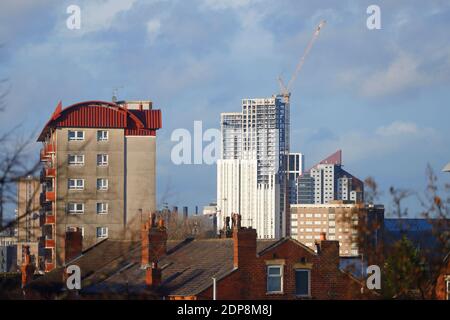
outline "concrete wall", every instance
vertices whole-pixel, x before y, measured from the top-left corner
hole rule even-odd
[[[156,151],[156,137],[152,136],[125,136],[125,178],[126,188],[125,203],[126,209],[125,222],[127,230],[126,238],[140,238],[141,211],[144,216],[156,211],[156,191],[155,187],[156,159],[155,155]]]
[[[58,265],[64,258],[59,253],[64,252],[64,236],[68,226],[80,227],[84,228],[83,248],[89,247],[99,241],[96,232],[96,227],[108,227],[108,237],[114,239],[123,238],[124,214],[124,169],[125,165],[124,152],[124,129],[107,129],[109,133],[108,141],[97,142],[97,129],[84,128],[85,136],[84,141],[68,141],[69,128],[60,128],[56,130],[57,138],[57,166],[56,199],[57,212],[56,221],[56,233],[57,261]],[[67,206],[68,202],[84,202],[85,210],[83,215],[67,214]],[[84,166],[68,166],[68,154],[84,154]],[[77,178],[84,179],[84,190],[68,190],[68,178]],[[97,166],[97,155],[101,153],[108,154],[108,166],[103,167]],[[108,214],[97,214],[96,209],[97,202],[108,202]],[[108,191],[97,190],[97,178],[108,178]]]
[[[17,184],[17,211],[16,215],[17,223],[17,240],[20,242],[38,241],[41,234],[39,215],[40,205],[39,198],[41,191],[41,185],[39,179],[40,178],[33,177],[29,178],[21,178]]]

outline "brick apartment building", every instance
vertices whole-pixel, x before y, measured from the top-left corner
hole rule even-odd
[[[62,266],[33,281],[26,286],[26,291],[29,298],[58,298],[97,299],[119,298],[132,299],[213,299],[213,278],[216,279],[216,299],[352,299],[363,298],[361,291],[361,283],[339,269],[339,242],[323,239],[317,242],[318,254],[290,237],[277,240],[257,240],[256,229],[241,227],[240,216],[234,215],[233,225],[224,232],[225,238],[205,239],[187,239],[183,241],[167,241],[167,234],[163,220],[156,221],[155,216],[143,226],[141,231],[142,241],[123,241],[107,239],[79,255],[70,263],[81,267],[82,289],[73,297],[64,287],[65,272]]]
[[[47,272],[67,261],[65,254],[66,248],[65,242],[66,232],[78,228],[82,231],[83,247],[87,248],[106,238],[119,240],[134,237],[139,237],[140,219],[142,212],[152,212],[156,209],[155,192],[155,156],[156,132],[161,126],[161,111],[152,109],[151,101],[106,102],[102,101],[88,101],[75,104],[65,108],[59,103],[38,139],[43,145],[41,152],[41,161],[45,164],[42,171],[43,189],[41,196],[42,214],[42,237],[40,243],[40,255],[43,261],[41,268]]]
[[[384,206],[380,205],[369,205],[362,203],[347,202],[340,200],[334,200],[329,203],[323,204],[291,204],[291,236],[307,246],[311,249],[315,250],[315,241],[320,238],[321,233],[326,233],[327,238],[331,240],[337,240],[340,244],[340,256],[356,256],[361,253],[359,246],[361,231],[363,224],[368,225],[376,221],[382,226],[384,218]],[[372,238],[377,236],[376,230],[372,230],[371,234]],[[378,234],[378,241],[381,241],[382,235],[382,229]]]

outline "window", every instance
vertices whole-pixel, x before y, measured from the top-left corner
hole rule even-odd
[[[108,228],[106,227],[97,227],[97,238],[104,238],[108,237]]]
[[[97,133],[97,141],[108,141],[108,131],[104,130],[98,130]]]
[[[83,190],[84,188],[84,179],[69,179],[68,182],[68,186],[69,190]]]
[[[108,164],[108,155],[106,154],[97,154],[97,165],[100,166],[107,166]]]
[[[84,131],[74,130],[69,130],[68,135],[68,140],[71,141],[75,141],[84,140]]]
[[[97,190],[107,190],[108,188],[108,179],[103,178],[99,178],[98,180],[97,178]]]
[[[108,212],[108,203],[103,203],[103,202],[101,203],[97,203],[97,214],[107,214]]]
[[[83,214],[84,212],[84,203],[69,203],[68,206],[68,213],[73,214]]]
[[[267,292],[270,293],[282,293],[283,291],[283,266],[279,265],[272,265],[267,267]]]
[[[68,157],[68,164],[71,165],[75,165],[73,166],[80,165],[84,165],[84,155],[77,155],[69,154]]]
[[[296,270],[295,271],[295,282],[296,288],[295,286],[297,296],[310,296],[310,270],[302,269],[298,269]]]

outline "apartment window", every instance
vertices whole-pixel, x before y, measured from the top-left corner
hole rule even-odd
[[[102,203],[97,203],[97,214],[107,214],[108,212],[108,203],[100,202]]]
[[[84,188],[84,179],[69,179],[68,182],[68,186],[69,190],[83,190]]]
[[[104,130],[98,130],[97,133],[97,141],[108,141],[108,131]]]
[[[295,285],[296,295],[299,296],[305,297],[306,296],[310,296],[310,270],[304,269],[299,269],[295,270]]]
[[[68,213],[73,214],[83,214],[84,212],[84,203],[68,203]]]
[[[75,141],[84,140],[85,136],[84,131],[74,130],[69,130],[68,135],[68,140],[71,141]]]
[[[68,164],[71,165],[77,166],[78,165],[84,165],[84,155],[75,155],[71,154],[69,155],[68,156]]]
[[[281,265],[272,265],[267,267],[267,292],[270,293],[282,293],[283,291],[283,266]]]
[[[106,227],[97,227],[97,238],[104,238],[108,237],[108,228]]]
[[[108,164],[108,155],[106,154],[98,154],[97,157],[97,165],[100,166],[107,166]]]
[[[108,190],[108,179],[103,178],[99,178],[98,180],[97,178],[97,190]]]

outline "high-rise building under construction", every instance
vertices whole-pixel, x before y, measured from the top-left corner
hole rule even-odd
[[[242,225],[256,228],[259,238],[279,238],[286,235],[287,225],[287,159],[289,153],[290,105],[279,95],[268,98],[256,99],[243,99],[241,112],[221,113],[222,148],[221,158],[217,163],[217,202],[219,214],[217,227],[222,228],[224,217],[230,217],[232,213],[240,213],[242,217]]]

